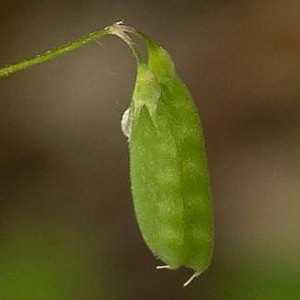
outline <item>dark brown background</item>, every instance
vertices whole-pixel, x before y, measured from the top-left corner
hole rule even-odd
[[[154,270],[156,262],[140,237],[134,216],[128,179],[128,162],[127,143],[120,130],[120,119],[130,100],[135,77],[134,61],[128,49],[117,38],[109,37],[49,63],[18,73],[0,81],[0,300],[17,299],[165,299],[300,299],[299,189],[300,115],[300,2],[296,0],[218,1],[73,1],[48,0],[33,1],[1,0],[0,5],[0,65],[5,65],[55,47],[122,19],[151,36],[167,48],[175,61],[178,72],[188,85],[200,110],[206,137],[214,203],[216,240],[215,255],[211,269],[185,290],[180,285],[191,273],[184,270],[176,272]]]

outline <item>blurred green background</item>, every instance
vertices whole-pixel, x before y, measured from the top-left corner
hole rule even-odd
[[[175,272],[154,270],[157,263],[143,242],[135,221],[129,187],[127,143],[120,130],[120,119],[130,100],[135,77],[135,62],[128,49],[117,38],[109,37],[54,61],[0,80],[0,300],[56,300],[147,299],[263,300],[300,299],[300,203],[299,199],[300,179],[300,58],[300,4],[299,0],[209,1],[162,1],[42,0],[38,1],[0,0],[0,66],[47,50],[121,19],[139,28],[166,47],[176,63],[178,72],[188,85],[200,111],[206,136],[214,204],[216,240],[214,259],[211,268],[189,287],[183,290],[182,284],[190,275],[190,271],[182,270]]]

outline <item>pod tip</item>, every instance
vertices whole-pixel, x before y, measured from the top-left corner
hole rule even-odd
[[[183,287],[187,287],[194,279],[198,277],[201,273],[197,272],[195,272],[183,285]]]

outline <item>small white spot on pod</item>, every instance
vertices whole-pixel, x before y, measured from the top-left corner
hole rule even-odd
[[[131,127],[130,112],[130,108],[128,108],[123,114],[121,121],[121,128],[124,135],[129,139],[130,139]]]

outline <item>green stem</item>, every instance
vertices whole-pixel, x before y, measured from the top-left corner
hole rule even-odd
[[[72,42],[54,49],[48,51],[42,54],[36,56],[16,63],[0,69],[0,78],[3,77],[8,76],[13,73],[17,72],[44,62],[46,62],[72,51],[77,49],[83,46],[96,40],[98,40],[107,35],[112,34],[112,28],[118,26],[118,23],[114,24],[114,25],[106,27],[103,29],[85,36]]]
[[[126,32],[137,33],[137,31],[132,27],[123,25],[123,22],[117,22],[112,25],[100,30],[87,35],[72,42],[59,47],[48,51],[42,54],[36,56],[16,63],[5,67],[0,70],[0,78],[3,77],[8,76],[13,73],[23,70],[41,63],[49,61],[55,58],[63,55],[67,53],[75,50],[85,45],[94,41],[98,40],[107,35],[115,35],[119,37],[128,45],[136,59],[137,63],[141,62],[141,57],[134,44]]]

